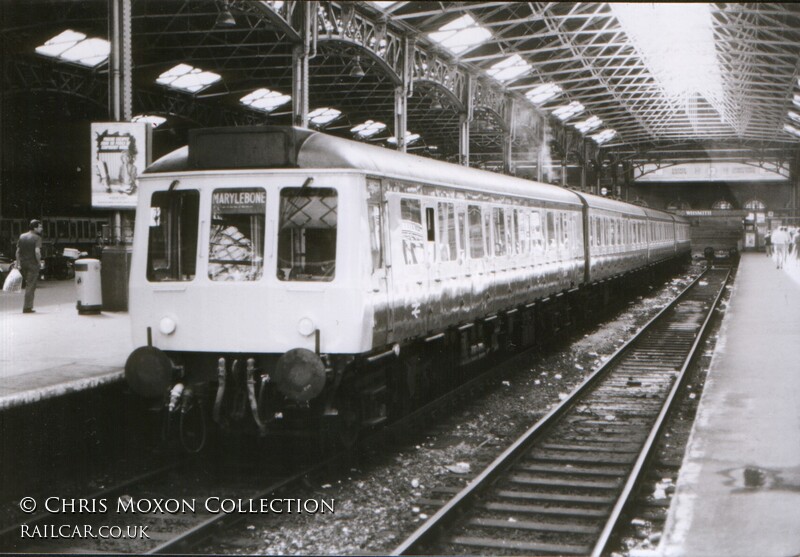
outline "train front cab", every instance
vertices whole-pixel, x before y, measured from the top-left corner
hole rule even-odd
[[[364,353],[371,347],[371,325],[363,271],[369,257],[369,243],[356,241],[369,233],[364,216],[364,176],[357,173],[297,170],[267,171],[228,171],[144,175],[141,182],[130,282],[130,312],[135,346],[150,345],[169,357],[173,375],[177,369],[183,383],[207,386],[218,381],[220,358],[225,358],[228,371],[235,360],[242,371],[251,358],[255,374],[268,375],[285,396],[301,404],[318,395],[332,377],[319,378],[320,373],[330,375],[331,362],[325,355]],[[152,374],[140,366],[131,372],[134,383],[151,390],[167,389],[175,377],[166,378],[164,371]],[[281,367],[288,352],[299,357],[291,361],[303,366],[302,358],[321,361],[304,375]]]

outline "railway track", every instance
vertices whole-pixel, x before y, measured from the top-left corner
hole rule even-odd
[[[176,463],[131,479],[80,499],[86,502],[88,512],[76,512],[79,499],[69,499],[71,505],[61,512],[42,512],[4,529],[0,534],[4,550],[19,553],[58,553],[165,554],[186,552],[194,545],[254,512],[263,513],[260,502],[275,497],[283,501],[276,510],[286,511],[287,505],[301,505],[278,494],[298,484],[306,477],[330,466],[343,455],[339,454],[307,466],[301,466],[290,473],[258,472],[232,476],[226,483],[201,478],[204,472],[198,464]],[[38,502],[41,508],[44,504],[43,499]],[[59,503],[48,504],[51,508]]]
[[[710,269],[700,276],[558,406],[528,430],[464,488],[447,495],[438,511],[393,551],[394,555],[423,554],[518,554],[601,555],[638,482],[668,412],[701,341],[730,274],[730,268]]]

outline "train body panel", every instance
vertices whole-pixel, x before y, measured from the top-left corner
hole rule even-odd
[[[156,175],[142,177],[139,212],[130,280],[130,304],[135,343],[144,345],[148,326],[154,334],[154,344],[163,350],[182,351],[281,353],[296,347],[315,349],[314,329],[320,331],[321,349],[334,353],[361,353],[371,348],[371,304],[376,302],[365,294],[368,285],[363,271],[364,250],[352,249],[352,239],[361,235],[363,176],[324,172],[310,173],[293,171],[258,173],[240,171],[223,173],[206,172],[194,175]],[[279,229],[288,209],[280,192],[301,190],[309,178],[334,194],[336,214],[347,214],[349,218],[330,220],[335,240],[335,266],[328,276],[320,273],[303,277],[295,276],[303,270],[303,261],[283,259],[282,254],[298,256],[284,242]],[[178,217],[191,220],[192,226],[171,230],[164,199],[173,196],[186,206],[190,197],[198,198]],[[180,275],[163,276],[158,273],[177,272],[166,259],[188,253],[196,254],[196,262]],[[181,244],[163,250],[163,262],[154,255],[158,234],[180,237]],[[161,333],[160,323],[166,316],[175,323],[175,332]],[[298,249],[311,250],[310,240]],[[176,179],[180,183],[170,191],[169,186]],[[295,219],[320,217],[312,214]]]

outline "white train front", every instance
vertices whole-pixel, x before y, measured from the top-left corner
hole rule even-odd
[[[222,424],[248,427],[313,429],[332,419],[352,438],[354,430],[386,421],[463,379],[463,365],[486,355],[530,344],[585,313],[633,274],[688,256],[688,223],[671,215],[552,186],[417,157],[301,129],[266,127],[243,127],[192,131],[189,145],[157,161],[142,175],[130,279],[129,304],[136,350],[125,365],[130,387],[147,397],[172,393],[172,409],[181,407],[180,397],[190,397]],[[236,398],[245,401],[248,412],[234,411]]]

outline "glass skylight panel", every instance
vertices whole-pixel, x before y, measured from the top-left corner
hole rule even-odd
[[[576,115],[582,113],[585,109],[584,105],[577,101],[572,101],[567,105],[563,105],[555,108],[552,113],[557,117],[563,122]]]
[[[429,38],[447,48],[455,54],[460,54],[485,42],[492,36],[490,31],[480,26],[469,14],[465,15],[443,26],[437,31],[428,34]]]
[[[617,132],[612,129],[607,129],[597,134],[591,135],[591,137],[596,143],[601,144],[606,142],[610,140],[615,137]]]
[[[783,127],[784,131],[785,131],[796,137],[800,138],[800,129],[794,127],[794,126],[787,124],[786,123]]]
[[[501,81],[506,81],[517,77],[530,71],[531,65],[522,59],[520,55],[516,54],[493,65],[487,72],[491,76]]]
[[[362,138],[369,138],[382,131],[388,126],[385,123],[368,120],[352,128],[351,132]]]
[[[537,86],[526,93],[526,97],[535,104],[540,105],[562,93],[562,88],[558,85],[554,83],[548,83]]]
[[[416,133],[411,133],[407,131],[405,139],[406,145],[409,145],[416,141],[420,139],[420,135]],[[398,141],[396,137],[391,137],[387,139],[387,143],[391,144],[396,145]]]
[[[208,71],[204,71],[186,64],[180,64],[161,74],[157,79],[157,83],[164,85],[168,87],[193,93],[199,91],[220,80],[221,75]]]
[[[166,122],[166,118],[160,116],[154,115],[138,115],[134,116],[131,120],[133,122],[143,122],[151,124],[152,127],[155,128]]]
[[[580,133],[584,134],[597,128],[602,125],[603,121],[595,116],[589,118],[575,123],[574,126]]]
[[[325,125],[336,119],[341,115],[341,111],[335,109],[326,107],[313,110],[314,111],[309,112],[308,117],[310,122],[316,125]]]
[[[793,97],[793,103],[796,107],[800,108],[800,95],[796,94],[794,94]]]
[[[382,11],[388,10],[398,4],[404,4],[405,2],[394,0],[382,1],[384,0],[370,0],[368,3]]]
[[[241,98],[240,102],[245,105],[258,110],[268,113],[273,111],[278,107],[283,105],[291,101],[291,96],[264,88],[261,88]]]
[[[98,38],[88,38],[85,34],[68,29],[35,49],[37,53],[44,55],[90,67],[95,67],[107,60],[110,53],[110,43],[104,39]]]
[[[723,91],[721,73],[717,57],[710,4],[706,3],[609,3],[611,10],[626,33],[637,47],[647,65],[665,92],[673,97],[688,96],[700,93],[716,107],[722,102]]]
[[[261,3],[271,8],[273,11],[278,12],[283,6],[285,2],[282,0],[261,0]]]
[[[793,111],[789,111],[788,114],[789,118],[793,121],[797,123],[800,123],[800,114],[797,113]]]

